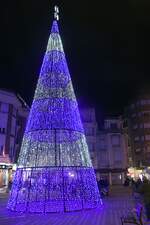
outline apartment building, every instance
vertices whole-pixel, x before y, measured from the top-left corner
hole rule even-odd
[[[110,184],[123,184],[125,178],[128,165],[128,161],[127,146],[125,137],[123,131],[123,122],[121,117],[109,117],[104,120],[104,127],[100,128],[97,134],[97,147],[98,165],[96,170],[97,176],[102,177],[104,177],[108,179]]]
[[[126,109],[125,114],[125,126],[124,126],[127,131],[126,133],[128,136],[128,141],[130,148],[130,156],[132,159],[132,166],[134,167],[138,167],[140,168],[150,166],[150,94],[141,94],[134,99]]]
[[[96,140],[97,140],[96,137],[97,133],[98,125],[96,120],[95,109],[91,107],[85,107],[87,108],[82,108],[80,111],[80,113],[84,128],[87,142],[89,149],[90,154],[93,166],[95,167],[93,168],[97,168],[97,157]]]
[[[9,181],[9,179],[11,179],[13,164],[16,163],[20,149],[23,135],[25,127],[27,116],[28,118],[29,108],[23,99],[18,95],[17,95],[13,92],[5,90],[0,89],[0,187],[7,186]]]

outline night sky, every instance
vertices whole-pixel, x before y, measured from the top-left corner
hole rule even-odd
[[[11,1],[4,1],[1,3],[0,34],[0,88],[6,88],[19,92],[29,105],[31,104],[42,61],[46,47],[53,18],[53,5],[57,3],[60,8],[60,17],[59,26],[62,39],[76,95],[82,104],[89,104],[96,107],[98,115],[107,114],[117,114],[122,113],[124,108],[140,89],[144,87],[150,89],[150,5],[149,0],[132,0],[126,1],[118,0],[99,0],[87,1],[83,0],[77,1],[60,1],[38,0],[15,0]]]

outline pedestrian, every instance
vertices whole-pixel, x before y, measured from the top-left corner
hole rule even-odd
[[[132,193],[133,197],[134,196],[137,190],[136,189],[136,183],[134,179],[132,177],[131,181]]]
[[[139,177],[135,184],[136,188],[137,193],[140,189],[143,183],[141,179]],[[144,181],[144,180],[143,179],[143,181]]]
[[[129,186],[130,180],[127,176],[124,183],[124,186]]]
[[[8,193],[11,189],[12,185],[12,181],[10,180],[9,179],[7,191]]]
[[[146,215],[149,222],[150,220],[150,181],[148,181],[146,177],[145,179],[144,177],[143,182],[140,188],[139,187],[139,192],[142,194],[145,208],[146,212]]]

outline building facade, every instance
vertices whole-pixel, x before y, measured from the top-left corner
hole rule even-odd
[[[128,140],[130,148],[130,156],[132,160],[132,166],[134,167],[138,167],[140,168],[150,166],[150,94],[142,94],[132,101],[130,105],[126,108],[125,117],[125,129],[127,129]]]
[[[108,118],[104,120],[104,125],[100,128],[98,128],[98,124],[96,119],[95,110],[94,108],[85,108],[80,110],[80,112],[85,131],[87,141],[92,162],[96,173],[97,179],[103,178],[107,178],[110,184],[120,184],[124,183],[124,179],[126,175],[128,164],[128,149],[126,137],[124,133],[123,126],[123,121],[121,117]]]
[[[20,149],[23,135],[25,127],[27,117],[29,112],[29,108],[22,98],[14,93],[9,91],[4,90],[0,90],[0,187],[2,187],[7,186],[10,179],[11,179],[12,171],[13,164],[16,163]]]
[[[100,129],[97,134],[97,150],[98,160],[97,158],[98,164],[98,168],[96,169],[97,175],[97,176],[102,177],[104,177],[108,179],[110,184],[123,184],[125,178],[128,165],[127,154],[127,149],[126,140],[123,131],[122,123],[122,119],[119,117],[114,117],[112,118],[108,118],[104,120],[104,124],[103,128]]]
[[[98,125],[96,121],[95,109],[91,107],[92,108],[88,107],[90,108],[86,107],[88,108],[82,108],[80,111],[80,113],[84,128],[87,142],[89,150],[92,163],[95,169],[96,169],[98,165],[97,160],[97,154],[96,143],[97,139],[96,137],[97,133]]]

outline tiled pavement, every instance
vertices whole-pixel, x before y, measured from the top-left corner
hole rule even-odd
[[[0,225],[121,225],[120,218],[123,214],[125,214],[130,211],[134,207],[134,203],[132,199],[131,193],[128,188],[122,187],[115,187],[111,192],[110,196],[109,197],[104,199],[103,202],[104,204],[102,208],[98,209],[78,212],[71,213],[57,214],[49,214],[45,215],[35,214],[30,214],[12,213],[8,211],[5,209],[6,205],[6,197],[1,196],[0,201]]]

